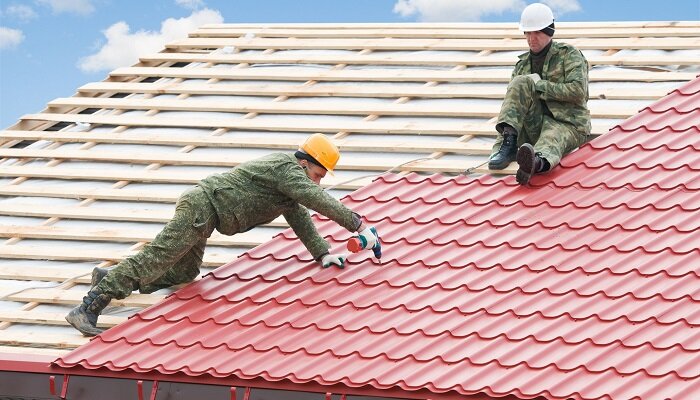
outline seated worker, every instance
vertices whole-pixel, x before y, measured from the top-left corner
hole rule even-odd
[[[337,147],[323,134],[314,134],[307,138],[295,154],[275,153],[244,163],[224,173],[208,176],[179,197],[173,217],[153,241],[136,254],[127,258],[110,271],[96,267],[92,274],[92,286],[81,304],[67,314],[66,320],[85,336],[94,336],[104,331],[96,327],[98,317],[111,300],[127,298],[134,290],[146,293],[192,281],[198,276],[207,240],[215,229],[224,235],[232,235],[269,222],[282,215],[311,254],[324,268],[334,265],[343,269],[345,260],[343,256],[329,253],[329,244],[318,234],[307,208],[322,214],[352,232],[358,232],[366,248],[372,248],[377,242],[376,230],[361,221],[361,216],[346,207],[320,187],[320,182],[327,172],[333,170],[340,156]]]
[[[513,160],[517,160],[519,167],[515,179],[522,185],[528,184],[534,174],[546,172],[558,164],[562,157],[584,143],[591,130],[590,115],[587,105],[588,97],[588,63],[582,53],[571,45],[552,41],[554,33],[554,17],[550,8],[540,2],[526,6],[521,16],[520,29],[524,32],[530,51],[521,55],[515,67],[501,108],[496,127],[499,133],[489,161],[489,170],[505,169]]]

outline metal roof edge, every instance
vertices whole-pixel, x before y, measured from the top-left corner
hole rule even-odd
[[[51,364],[55,359],[56,357],[52,355],[30,354],[0,352],[0,371],[17,372],[50,373],[51,369]]]
[[[44,371],[34,371],[59,375],[84,376],[88,377],[122,379],[207,385],[278,390],[302,392],[311,392],[388,398],[392,397],[404,399],[425,399],[438,398],[442,400],[492,400],[496,398],[483,393],[468,395],[457,393],[436,393],[424,388],[416,391],[407,391],[397,387],[384,389],[380,389],[367,385],[353,387],[342,384],[325,385],[310,381],[297,383],[285,379],[274,381],[262,378],[248,379],[243,379],[233,376],[218,378],[207,374],[203,375],[191,376],[182,372],[171,374],[164,374],[156,371],[138,372],[130,370],[112,371],[105,368],[90,369],[79,366],[65,368],[52,364],[44,366]],[[497,396],[501,400],[519,399],[522,398],[511,395],[505,397]],[[54,361],[54,357],[47,357]]]

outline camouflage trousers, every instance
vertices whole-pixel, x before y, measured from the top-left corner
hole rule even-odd
[[[540,153],[549,163],[551,167],[556,166],[562,157],[586,142],[588,136],[578,131],[576,126],[564,122],[558,121],[546,113],[535,87],[533,80],[525,76],[516,76],[510,81],[501,109],[496,127],[500,133],[503,129],[503,124],[507,124],[513,127],[518,133],[517,146],[528,143],[534,146],[535,151]],[[499,134],[493,147],[491,155],[495,154],[499,149],[504,137]]]
[[[192,281],[198,276],[207,240],[211,235],[218,221],[215,209],[202,189],[198,185],[182,194],[178,200],[174,216],[165,226],[155,239],[136,254],[122,261],[104,277],[97,287],[117,299],[123,299],[137,289],[142,293],[149,293],[178,284]]]

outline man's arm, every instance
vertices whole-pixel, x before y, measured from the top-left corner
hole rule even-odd
[[[564,67],[564,78],[563,82],[557,83],[543,79],[535,83],[536,90],[540,93],[540,98],[544,100],[553,100],[583,105],[585,105],[588,99],[588,64],[584,57],[579,50],[572,48],[564,57],[563,61]]]
[[[330,246],[319,234],[307,210],[297,203],[294,207],[284,212],[283,215],[285,219],[315,260],[319,260],[324,254],[328,253]]]
[[[348,208],[339,201],[327,193],[318,185],[309,179],[300,167],[291,166],[281,178],[278,183],[278,189],[287,196],[298,203],[327,217],[352,232],[357,231],[361,224],[361,217]]]

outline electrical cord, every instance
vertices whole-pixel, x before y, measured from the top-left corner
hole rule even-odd
[[[433,160],[433,157],[422,157],[413,159],[397,165],[383,172],[374,174],[370,174],[357,177],[341,182],[331,186],[324,189],[325,191],[329,191],[339,186],[362,179],[372,177],[378,177],[391,172],[405,165],[415,162],[425,160]]]
[[[483,166],[489,162],[488,158],[487,160],[480,164],[469,168],[465,170],[462,174],[466,176],[470,175],[471,174],[477,169]]]

